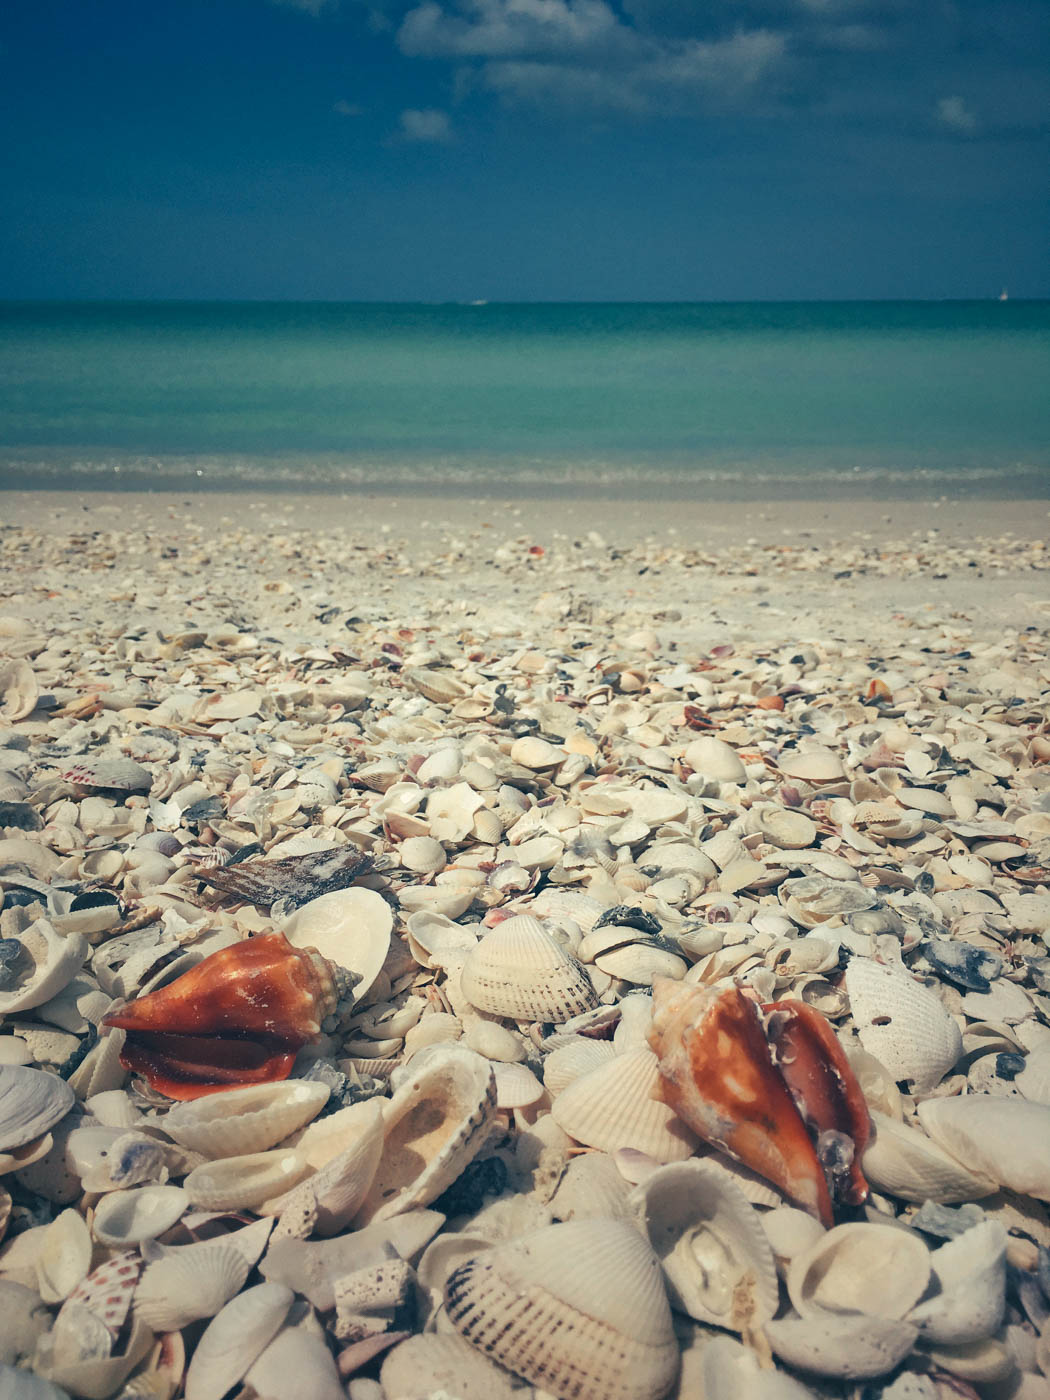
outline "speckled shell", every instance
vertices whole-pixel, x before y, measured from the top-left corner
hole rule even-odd
[[[784,1318],[765,1324],[765,1333],[776,1355],[791,1366],[821,1375],[844,1379],[867,1378],[886,1374],[895,1368],[913,1348],[918,1336],[918,1329],[910,1322],[857,1315],[839,1316],[824,1314],[805,1318]]]
[[[679,1355],[658,1261],[635,1227],[617,1221],[584,1220],[549,1226],[481,1253],[452,1272],[445,1286],[445,1304],[450,1321],[468,1342],[537,1386],[567,1400],[657,1400],[668,1392],[678,1371]]]

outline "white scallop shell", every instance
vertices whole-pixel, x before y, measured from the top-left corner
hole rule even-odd
[[[646,1046],[620,1055],[577,1078],[555,1098],[551,1112],[556,1123],[576,1141],[610,1152],[627,1146],[646,1153],[661,1163],[686,1159],[697,1149],[698,1140],[670,1108],[652,1096],[661,1082],[656,1056]]]
[[[883,965],[861,956],[849,961],[844,980],[856,1029],[863,1048],[884,1064],[896,1080],[911,1080],[917,1092],[929,1092],[948,1073],[962,1054],[962,1039],[959,1027],[939,999],[902,968]]]
[[[787,1274],[787,1291],[796,1310],[803,1317],[833,1313],[859,1313],[880,1318],[903,1318],[925,1293],[931,1274],[931,1253],[918,1235],[896,1226],[862,1222],[850,1222],[831,1229],[793,1259]]]
[[[92,1227],[94,1236],[101,1244],[125,1246],[156,1238],[176,1223],[192,1202],[185,1189],[169,1186],[150,1185],[111,1192],[101,1199],[95,1209]]]
[[[467,1261],[451,1274],[444,1290],[448,1318],[469,1343],[543,1389],[580,1400],[654,1400],[665,1395],[677,1375],[679,1355],[658,1261],[638,1232],[626,1223],[601,1219],[556,1224],[499,1245]]]
[[[203,1209],[214,1210],[254,1208],[292,1188],[312,1170],[305,1158],[294,1149],[276,1149],[264,1152],[223,1158],[205,1163],[193,1169],[184,1179],[184,1189],[191,1203]]]
[[[494,1076],[497,1108],[503,1110],[528,1107],[536,1103],[544,1096],[545,1087],[525,1064],[490,1061]]]
[[[485,1143],[496,1112],[494,1076],[490,1063],[463,1045],[454,1043],[431,1046],[419,1052],[407,1066],[407,1075],[384,1108],[384,1142],[379,1164],[367,1195],[355,1218],[355,1227],[429,1204],[459,1176]]]
[[[150,1264],[143,1273],[135,1293],[134,1304],[136,1312],[155,1332],[177,1331],[196,1319],[214,1316],[239,1292],[253,1266],[239,1249],[215,1242],[180,1250]]]
[[[267,1150],[302,1127],[319,1113],[329,1097],[328,1086],[310,1081],[291,1079],[214,1093],[188,1102],[175,1104],[158,1123],[165,1133],[181,1146],[211,1158],[246,1155]]]
[[[22,947],[21,962],[13,987],[0,991],[0,1016],[41,1006],[59,993],[79,971],[90,951],[87,941],[79,933],[59,934],[48,920],[40,918],[16,936]]]
[[[21,1065],[2,1065],[0,1069],[0,1151],[10,1152],[40,1138],[68,1112],[75,1102],[74,1092],[68,1083],[54,1074]]]
[[[199,1341],[186,1374],[185,1383],[185,1400],[220,1400],[245,1374],[281,1328],[295,1296],[291,1289],[279,1283],[263,1283],[247,1290],[232,1299],[213,1319]]]
[[[766,1323],[765,1335],[777,1356],[793,1367],[823,1375],[845,1379],[868,1378],[885,1374],[894,1369],[913,1348],[918,1336],[918,1329],[909,1322],[858,1315],[822,1315],[803,1318],[786,1318]]]
[[[393,917],[389,905],[376,891],[356,886],[325,894],[301,906],[284,924],[282,931],[293,947],[315,949],[331,961],[355,974],[357,978],[353,990],[355,1002],[362,1003],[379,974],[389,951]]]
[[[520,1020],[560,1023],[596,1005],[598,997],[584,968],[530,915],[516,915],[502,922],[469,951],[462,969],[461,982],[464,995],[479,1010]]]
[[[431,1333],[410,1337],[388,1352],[380,1368],[380,1381],[384,1394],[395,1400],[429,1400],[437,1394],[444,1393],[459,1400],[511,1400],[513,1390],[511,1378],[506,1372],[457,1335]]]
[[[543,1069],[544,1085],[552,1096],[556,1096],[582,1075],[615,1058],[615,1049],[611,1042],[580,1036],[573,1041],[550,1052],[544,1060]]]
[[[933,1273],[940,1290],[936,1295],[912,1309],[907,1319],[917,1325],[923,1338],[939,1344],[953,1345],[984,1340],[996,1333],[1002,1322],[1005,1306],[1007,1233],[1003,1224],[995,1220],[984,1220],[942,1246],[932,1254]]]
[[[918,1203],[929,1200],[941,1203],[969,1202],[993,1193],[999,1184],[990,1176],[971,1171],[924,1134],[875,1110],[869,1110],[874,1132],[862,1159],[862,1169],[869,1182],[879,1190]]]
[[[662,1266],[672,1306],[696,1319],[739,1332],[749,1331],[775,1316],[779,1301],[779,1285],[773,1254],[759,1216],[729,1175],[715,1164],[693,1160],[662,1166],[632,1191],[629,1202]]]
[[[918,1106],[920,1123],[939,1146],[973,1170],[985,1174],[1008,1189],[1043,1200],[1050,1200],[1050,1106],[1019,1099],[988,1095],[967,1095],[962,1097],[927,1100]]]

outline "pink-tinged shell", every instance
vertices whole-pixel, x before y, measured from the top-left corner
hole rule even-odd
[[[804,1123],[787,1086],[771,1057],[758,1007],[735,988],[720,990],[655,978],[653,1024],[648,1041],[659,1058],[661,1097],[697,1135],[721,1148],[778,1186],[789,1198],[830,1226],[833,1216],[826,1180]]]

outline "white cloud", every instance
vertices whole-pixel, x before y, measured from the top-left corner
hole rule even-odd
[[[942,127],[960,134],[972,134],[977,131],[978,121],[961,96],[954,95],[939,99],[936,106],[936,119]]]
[[[603,0],[464,0],[462,15],[449,13],[433,0],[428,0],[406,14],[397,38],[402,51],[413,56],[506,58],[544,55],[567,57],[570,53],[590,49],[619,34],[631,34]]]
[[[439,109],[404,109],[400,116],[400,135],[403,140],[413,142],[439,144],[451,142],[453,133],[448,113]]]

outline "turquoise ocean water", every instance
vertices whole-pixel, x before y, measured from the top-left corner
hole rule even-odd
[[[522,491],[599,486],[608,492],[717,495],[924,494],[1050,495],[1050,302],[940,303],[432,305],[248,303],[0,303],[0,486],[449,488]]]

